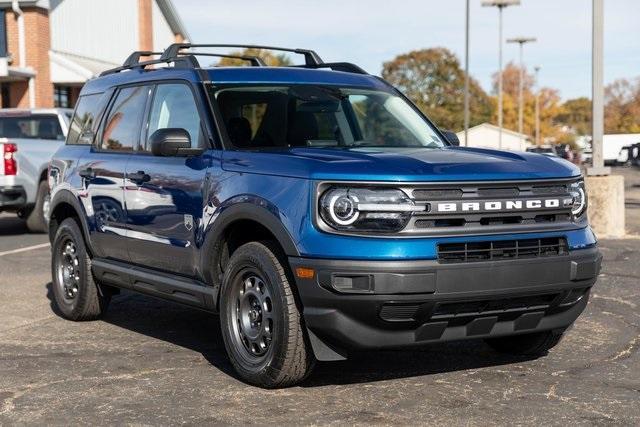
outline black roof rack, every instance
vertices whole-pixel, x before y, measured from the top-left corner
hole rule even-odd
[[[200,44],[180,43],[176,43],[171,45],[166,49],[160,59],[166,59],[178,56],[181,50],[195,48],[239,48],[250,49],[271,50],[295,53],[303,55],[305,59],[305,65],[310,66],[316,66],[322,64],[323,61],[315,51],[306,49],[295,49],[270,46],[254,45],[232,44]]]
[[[149,65],[174,63],[176,67],[185,68],[201,68],[195,56],[206,56],[226,58],[234,58],[248,61],[253,66],[259,67],[266,66],[265,62],[258,56],[211,53],[205,52],[183,52],[183,50],[195,48],[237,48],[282,51],[303,55],[305,59],[305,64],[293,66],[296,67],[317,69],[327,68],[338,71],[361,74],[368,74],[365,70],[354,64],[343,62],[325,63],[315,51],[306,49],[296,49],[257,45],[227,44],[204,44],[174,43],[162,52],[144,51],[137,51],[132,53],[121,66],[102,72],[100,76],[108,75],[135,68],[143,68]],[[145,61],[140,61],[140,57],[160,55],[158,59],[152,59]]]
[[[258,67],[262,67],[267,66],[263,59],[257,56],[247,55],[234,55],[230,54],[208,53],[204,53],[197,52],[193,53],[189,53],[189,55],[198,56],[204,56],[226,58],[238,59],[249,62],[253,66]]]
[[[140,58],[144,56],[153,56],[162,55],[163,52],[143,51],[134,51],[125,61],[122,67],[133,67],[137,66],[140,62]]]

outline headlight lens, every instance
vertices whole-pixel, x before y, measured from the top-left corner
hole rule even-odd
[[[424,210],[425,206],[416,205],[405,193],[398,189],[333,187],[325,191],[320,198],[319,205],[320,215],[324,222],[336,230],[371,231],[385,231],[389,232],[398,231],[404,228],[409,220],[412,212]]]
[[[569,192],[571,195],[573,200],[572,207],[572,213],[575,217],[579,217],[586,212],[587,204],[587,198],[585,190],[584,181],[580,180],[569,185]]]

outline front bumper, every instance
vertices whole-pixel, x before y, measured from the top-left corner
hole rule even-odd
[[[8,210],[12,211],[17,210],[23,207],[27,204],[27,197],[25,189],[21,186],[0,186],[0,211]]]
[[[293,271],[300,267],[312,268],[316,272],[312,279],[295,279],[304,310],[304,317],[317,358],[328,360],[345,354],[350,350],[379,349],[412,346],[430,342],[501,336],[548,330],[564,330],[573,323],[586,306],[590,289],[599,274],[602,257],[596,246],[586,249],[570,251],[567,255],[539,258],[451,264],[441,264],[436,260],[404,261],[361,261],[327,260],[291,257],[289,261]],[[344,294],[344,283],[351,283],[353,288]]]

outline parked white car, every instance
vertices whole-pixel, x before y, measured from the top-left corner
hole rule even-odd
[[[19,216],[25,218],[30,231],[43,232],[47,229],[43,212],[46,208],[49,192],[47,173],[50,160],[59,147],[64,144],[69,128],[72,109],[0,109],[0,152],[2,156],[0,163],[0,211],[16,212]]]

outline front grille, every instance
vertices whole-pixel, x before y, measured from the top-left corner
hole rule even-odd
[[[503,297],[486,298],[467,300],[396,302],[386,302],[380,307],[379,316],[384,321],[394,323],[439,323],[446,322],[448,326],[464,325],[478,318],[496,317],[500,320],[512,320],[527,313],[537,313],[554,314],[569,309],[583,299],[588,294],[589,288],[578,288],[559,292]]]
[[[425,234],[445,236],[467,234],[488,234],[496,232],[519,232],[526,229],[533,231],[562,230],[574,228],[574,223],[570,214],[570,206],[545,207],[540,209],[526,207],[515,209],[487,209],[484,204],[488,202],[497,203],[524,203],[528,200],[544,201],[550,199],[563,202],[570,197],[568,186],[569,180],[559,181],[547,181],[485,182],[421,184],[404,188],[405,192],[419,205],[425,205],[427,209],[415,213],[402,233],[407,234]],[[456,207],[449,211],[437,209],[443,203]]]
[[[566,239],[562,238],[542,238],[540,239],[528,239],[474,242],[452,243],[443,243],[438,245],[438,261],[444,264],[489,261],[493,261],[558,256],[568,254],[568,248]]]
[[[493,300],[486,300],[463,302],[441,303],[437,305],[431,317],[432,320],[446,319],[456,317],[486,315],[491,315],[512,312],[530,311],[545,310],[550,307],[559,294],[545,294],[522,297],[508,298]]]
[[[384,304],[380,312],[380,316],[383,320],[391,322],[405,321],[409,321],[416,320],[416,314],[421,305],[418,304]]]

